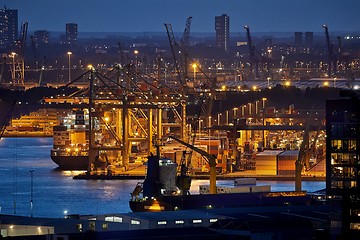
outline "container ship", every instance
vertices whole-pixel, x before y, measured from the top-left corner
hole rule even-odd
[[[63,119],[61,124],[53,127],[53,147],[51,150],[51,159],[58,165],[60,170],[88,170],[89,162],[89,156],[88,152],[89,148],[88,137],[88,119],[85,119],[86,114],[82,111],[78,110],[70,113]]]
[[[249,186],[224,190],[218,189],[216,194],[210,194],[209,191],[202,191],[203,194],[191,194],[187,191],[181,191],[179,186],[188,185],[184,188],[190,190],[191,178],[189,177],[179,179],[177,175],[177,164],[170,159],[164,158],[160,158],[159,155],[148,157],[148,168],[145,181],[137,185],[131,195],[131,199],[129,202],[130,209],[134,212],[172,211],[177,210],[202,209],[240,207],[251,206],[298,205],[307,205],[311,203],[311,198],[305,191],[297,192],[292,191],[272,192],[268,188],[260,186],[254,187]]]

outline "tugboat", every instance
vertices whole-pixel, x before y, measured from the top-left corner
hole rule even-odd
[[[289,205],[308,205],[311,201],[311,197],[304,191],[296,192],[292,191],[272,192],[268,191],[262,192],[253,192],[250,187],[248,192],[224,193],[216,193],[216,179],[212,179],[210,183],[210,194],[189,194],[191,180],[190,176],[184,174],[184,169],[180,165],[181,173],[177,176],[176,169],[178,165],[170,159],[160,158],[159,149],[156,155],[148,156],[148,169],[144,183],[138,183],[131,195],[131,199],[129,202],[130,209],[134,212],[172,211],[177,210],[199,209],[224,208],[252,206]],[[205,153],[195,147],[178,139],[174,139],[185,145],[202,154]],[[212,166],[210,161],[210,175],[213,174],[211,170]],[[205,157],[212,161],[208,153]],[[215,194],[214,191],[214,183],[215,185]]]

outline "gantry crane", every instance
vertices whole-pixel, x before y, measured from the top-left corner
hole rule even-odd
[[[247,43],[249,47],[250,61],[250,69],[251,73],[255,72],[255,79],[259,78],[258,77],[258,61],[255,55],[255,47],[252,41],[250,30],[251,29],[247,26],[244,26],[245,31],[246,29],[247,35]]]
[[[183,56],[184,68],[184,76],[187,80],[188,76],[188,72],[187,70],[188,62],[188,50],[190,34],[190,30],[192,17],[189,17],[187,18],[185,27],[180,43],[181,43],[180,46]]]
[[[177,141],[187,147],[193,150],[198,153],[205,158],[206,161],[208,162],[210,170],[210,194],[215,194],[217,193],[216,184],[216,156],[214,156],[205,151],[194,146],[182,140],[172,136],[169,137]],[[178,176],[184,178],[189,176],[183,175]]]
[[[176,41],[172,27],[172,25],[167,23],[163,23],[166,29],[171,50],[174,61],[175,68],[178,76],[178,79],[182,86],[185,86],[187,78],[187,64],[188,55],[187,48],[189,41],[191,23],[192,17],[188,17],[186,24],[185,29],[182,36],[180,44]]]
[[[331,77],[332,75],[332,68],[333,70],[333,75],[335,76],[337,71],[336,67],[336,63],[333,51],[334,46],[333,43],[331,43],[330,39],[327,25],[322,25],[325,31],[326,40],[328,52],[328,77]]]
[[[303,137],[303,140],[300,147],[298,157],[296,161],[295,162],[295,191],[301,191],[302,187],[301,174],[304,167],[304,165],[307,171],[309,168],[309,163],[310,155],[315,152],[316,147],[316,143],[321,129],[321,125],[322,124],[318,123],[318,127],[314,138],[314,141],[310,147],[310,124],[312,123],[308,118],[306,124],[305,129]]]
[[[181,75],[180,67],[179,66],[179,62],[176,56],[175,49],[178,45],[175,39],[175,37],[172,29],[172,25],[170,24],[164,23],[164,25],[166,29],[171,50],[174,61],[175,68],[178,78],[179,82],[181,85],[182,87],[184,84],[183,79]]]
[[[24,75],[25,71],[25,65],[24,61],[25,55],[26,40],[28,28],[28,24],[27,22],[23,22],[21,26],[20,38],[17,41],[17,51],[16,53],[12,53],[11,56],[13,59],[13,63],[10,68],[12,77],[12,83],[16,85],[24,85],[24,81],[25,77]]]

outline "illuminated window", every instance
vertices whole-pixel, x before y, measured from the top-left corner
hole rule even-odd
[[[158,223],[156,224],[161,225],[166,225],[167,223],[167,221],[158,221]]]
[[[350,229],[356,230],[360,230],[360,223],[350,223]]]
[[[122,217],[112,216],[107,216],[106,218],[105,216],[105,221],[112,222],[122,222]]]
[[[184,224],[184,221],[182,220],[177,220],[176,219],[175,224]]]
[[[91,231],[95,231],[96,225],[95,221],[90,221],[89,224],[89,230]]]
[[[108,223],[103,223],[102,226],[102,230],[107,231],[108,227]]]
[[[202,223],[202,220],[198,219],[195,219],[194,218],[193,223]]]
[[[82,224],[77,224],[76,227],[77,232],[82,232],[82,227],[83,229]]]
[[[217,222],[219,220],[217,219],[210,219],[209,222],[212,223]]]
[[[136,225],[140,225],[140,221],[136,220],[131,220],[131,224]]]

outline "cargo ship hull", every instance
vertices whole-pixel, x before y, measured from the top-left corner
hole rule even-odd
[[[249,191],[235,192],[223,192],[216,194],[191,194],[187,191],[182,193],[172,185],[176,182],[176,167],[178,166],[169,159],[162,159],[158,156],[149,156],[147,174],[144,183],[138,183],[131,195],[131,199],[129,202],[130,209],[134,212],[168,211],[181,210],[200,209],[223,208],[245,207],[256,206],[270,206],[293,205],[306,205],[311,204],[311,197],[304,192],[284,191],[279,192],[263,191],[259,188],[249,188]]]
[[[270,206],[293,205],[306,205],[311,203],[311,197],[304,192],[264,192],[254,193],[249,192],[249,193],[202,194],[178,196],[163,196],[153,199],[138,200],[133,200],[129,202],[130,209],[134,212],[168,211],[181,210],[200,209],[223,208],[245,207],[256,206]]]
[[[88,170],[89,160],[89,156],[72,156],[56,155],[52,150],[51,154],[51,158],[55,164],[56,163],[58,165],[59,169],[64,170]]]

